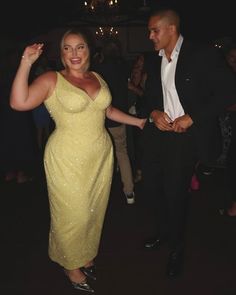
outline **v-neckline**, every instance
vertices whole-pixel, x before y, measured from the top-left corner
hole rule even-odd
[[[86,94],[86,96],[91,100],[89,101],[95,102],[95,101],[99,95],[102,89],[102,86],[99,78],[96,74],[96,73],[92,71],[92,74],[95,76],[99,83],[100,87],[95,97],[94,98],[92,97],[83,89],[74,85],[69,81],[59,72],[57,72],[63,79],[64,80],[70,85],[74,88]]]

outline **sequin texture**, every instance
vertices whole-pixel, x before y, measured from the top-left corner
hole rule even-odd
[[[44,163],[47,181],[51,218],[51,224],[49,236],[49,255],[51,259],[67,269],[74,269],[83,266],[97,255],[105,213],[110,192],[113,163],[113,147],[109,136],[104,126],[105,110],[111,102],[111,96],[107,86],[100,76],[96,75],[102,87],[94,101],[85,92],[69,83],[61,74],[57,72],[57,83],[54,92],[45,102],[46,106],[55,122],[56,127],[49,139],[45,148]]]

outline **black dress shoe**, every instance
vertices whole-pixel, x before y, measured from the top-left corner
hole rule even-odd
[[[88,277],[94,280],[98,279],[96,277],[96,270],[95,265],[91,265],[93,266],[85,267],[81,267],[80,270]]]
[[[160,248],[161,242],[160,238],[154,237],[156,238],[151,238],[147,240],[144,244],[145,249],[156,250]]]
[[[167,273],[166,273],[168,278],[173,279],[180,275],[183,269],[183,252],[182,250],[180,251],[172,251],[170,252],[168,261],[167,266]]]

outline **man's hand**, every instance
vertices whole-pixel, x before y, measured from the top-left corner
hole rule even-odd
[[[172,124],[173,131],[179,133],[186,132],[189,127],[193,124],[193,122],[191,118],[188,114],[186,114],[184,115],[179,117],[174,120]]]
[[[153,119],[153,123],[154,123],[156,127],[162,131],[173,131],[172,122],[172,121],[166,113],[161,111],[155,110],[151,113],[151,118]]]

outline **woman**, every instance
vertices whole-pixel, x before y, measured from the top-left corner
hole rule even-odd
[[[56,127],[49,139],[46,146],[44,159],[50,203],[51,225],[49,243],[49,257],[63,267],[74,288],[91,292],[95,291],[87,284],[86,276],[95,278],[93,261],[97,254],[105,212],[109,196],[112,177],[113,163],[113,151],[110,138],[104,126],[105,116],[113,120],[143,128],[145,121],[128,115],[111,106],[111,96],[106,83],[97,73],[89,71],[89,60],[90,56],[89,43],[85,33],[73,28],[65,33],[61,41],[61,60],[65,68],[59,72],[49,71],[39,76],[28,87],[28,78],[31,66],[43,52],[43,44],[34,44],[25,48],[21,61],[12,86],[11,97],[11,107],[20,111],[33,109],[44,102],[55,123]]]

